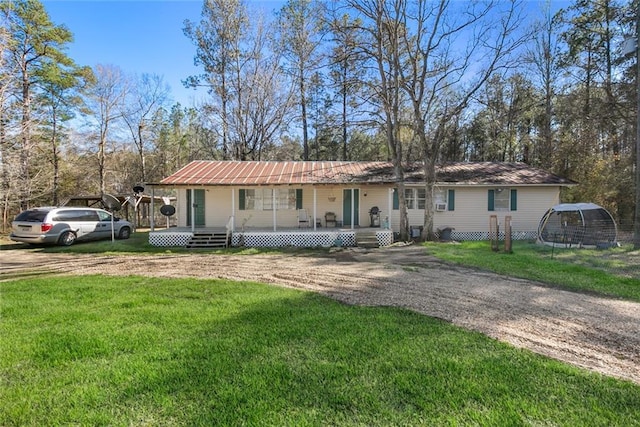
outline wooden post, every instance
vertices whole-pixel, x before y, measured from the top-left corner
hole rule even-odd
[[[505,219],[505,227],[504,231],[505,235],[505,252],[512,253],[511,224],[512,217],[510,216],[506,216]]]
[[[491,242],[491,246],[493,251],[499,251],[499,227],[498,222],[497,215],[491,215],[490,218],[489,239]]]

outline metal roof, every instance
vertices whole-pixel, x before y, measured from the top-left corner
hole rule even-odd
[[[393,166],[391,162],[323,161],[314,162],[290,161],[279,162],[271,161],[205,161],[199,160],[190,163],[161,181],[160,185],[223,185],[246,186],[276,185],[333,184],[379,184],[396,182]],[[504,163],[483,162],[479,163],[453,163],[437,166],[437,182],[442,184],[495,185],[575,185],[575,182],[522,163]],[[423,164],[417,163],[405,168],[405,183],[423,183]]]

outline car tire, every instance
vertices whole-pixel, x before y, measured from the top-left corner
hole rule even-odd
[[[124,227],[122,228],[121,228],[118,235],[118,239],[127,239],[130,237],[131,233],[131,229],[128,227]]]
[[[69,231],[65,231],[60,237],[58,241],[58,244],[62,246],[70,246],[74,244],[76,240],[76,236],[73,232]]]

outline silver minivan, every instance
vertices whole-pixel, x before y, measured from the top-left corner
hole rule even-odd
[[[9,237],[12,241],[34,244],[57,244],[67,246],[71,245],[77,241],[106,239],[112,237],[112,231],[111,227],[112,221],[111,213],[101,209],[82,207],[42,207],[26,210],[16,216],[12,224],[12,231]],[[131,222],[114,217],[113,222],[114,236],[119,239],[129,239],[133,228]]]

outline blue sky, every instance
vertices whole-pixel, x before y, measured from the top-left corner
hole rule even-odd
[[[138,74],[147,73],[161,75],[171,88],[173,99],[189,107],[199,96],[193,89],[184,88],[181,81],[190,75],[202,72],[192,64],[196,49],[183,33],[185,19],[199,21],[203,1],[187,0],[120,1],[66,0],[46,0],[42,2],[53,23],[59,25],[64,24],[74,35],[74,42],[69,47],[67,53],[79,65],[92,67],[98,64],[108,64],[120,67],[125,73]],[[258,1],[249,2],[269,12],[280,8],[283,3],[279,1]]]
[[[184,87],[181,82],[189,76],[202,72],[192,64],[196,49],[183,33],[185,19],[199,21],[202,4],[202,0],[104,0],[100,1],[88,0],[44,0],[43,3],[53,23],[66,25],[74,35],[74,43],[69,46],[67,54],[79,65],[92,67],[98,64],[108,64],[120,67],[127,74],[137,74],[148,73],[163,76],[165,81],[171,88],[173,99],[186,106],[190,106],[205,95]],[[282,7],[284,0],[251,0],[247,3],[252,7],[263,9],[267,14]],[[539,12],[545,0],[531,0],[524,3],[535,12]],[[567,0],[552,0],[554,9],[568,6],[571,2]]]

